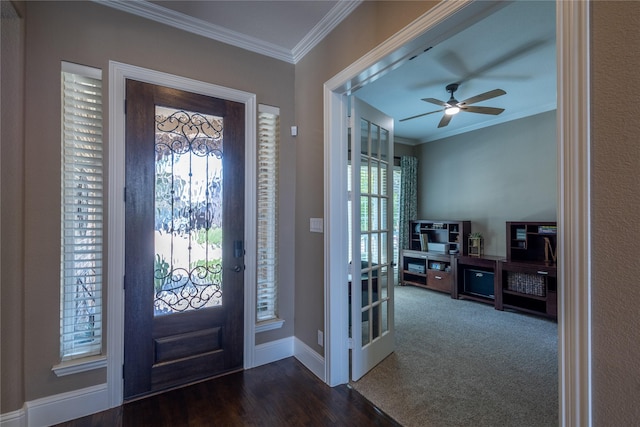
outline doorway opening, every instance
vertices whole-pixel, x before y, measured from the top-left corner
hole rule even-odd
[[[562,424],[590,419],[589,257],[588,249],[581,252],[564,251],[563,248],[574,247],[589,248],[589,219],[579,212],[588,212],[589,204],[588,171],[589,86],[588,71],[588,5],[563,2],[557,2],[558,72],[558,204],[560,289],[559,300],[560,415]],[[338,288],[346,274],[345,251],[340,244],[340,237],[346,234],[346,226],[341,218],[346,210],[346,173],[338,167],[346,163],[346,136],[342,132],[348,96],[354,89],[366,83],[372,75],[364,73],[375,65],[379,73],[389,71],[398,66],[398,58],[407,59],[430,37],[437,38],[476,16],[489,13],[496,3],[482,2],[454,3],[441,3],[388,41],[370,55],[356,62],[325,84],[325,185],[327,189],[325,208],[326,227],[325,242],[325,287],[328,298],[325,302],[325,329],[327,336],[325,379],[331,385],[345,383],[348,377],[348,355],[346,331],[347,319],[346,295],[341,295]],[[579,106],[569,109],[564,106]]]

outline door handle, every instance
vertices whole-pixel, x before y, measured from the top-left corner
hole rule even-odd
[[[240,258],[244,256],[243,241],[241,240],[235,240],[234,243],[234,257],[236,258]]]
[[[243,258],[244,256],[243,240],[234,240],[233,244],[234,258]],[[241,264],[236,264],[235,266],[231,267],[231,270],[237,273],[238,273],[244,270],[245,268],[244,264],[240,265]]]

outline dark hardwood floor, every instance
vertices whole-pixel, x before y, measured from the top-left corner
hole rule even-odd
[[[122,426],[126,427],[151,426],[157,427],[200,426],[401,426],[346,384],[330,388],[292,357],[277,362],[203,382],[124,404],[120,407],[61,424],[56,427]]]

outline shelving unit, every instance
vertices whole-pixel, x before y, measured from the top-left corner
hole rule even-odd
[[[448,293],[451,294],[454,281],[455,273],[453,269],[453,256],[449,255],[419,251],[405,250],[402,253],[402,276],[401,280],[403,285],[412,285]]]
[[[410,249],[401,251],[401,284],[417,286],[452,294],[456,283],[455,255],[462,253],[466,255],[467,251],[466,236],[470,233],[471,221],[441,221],[417,220],[410,222]]]
[[[522,261],[545,262],[555,264],[557,241],[557,226],[555,222],[506,222],[507,252],[507,261]]]
[[[498,294],[495,299],[495,306],[499,311],[508,308],[543,315],[553,318],[557,318],[557,270],[556,266],[557,246],[557,227],[555,222],[506,222],[507,252],[507,261],[498,262],[498,267],[500,283]]]
[[[434,252],[448,254],[457,254],[468,255],[467,237],[471,231],[471,221],[443,221],[421,220],[410,221],[410,249],[415,251]]]

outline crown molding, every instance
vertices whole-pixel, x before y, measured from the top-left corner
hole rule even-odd
[[[336,27],[356,8],[361,4],[363,0],[340,0],[324,17],[292,50],[293,63],[295,64],[301,59],[314,47],[321,41]]]
[[[526,110],[515,113],[502,115],[482,122],[463,127],[450,129],[439,133],[438,135],[432,138],[422,140],[417,144],[432,142],[458,135],[481,129],[508,123],[512,121],[533,116],[557,109],[557,103],[553,102],[545,105],[538,105]]]
[[[91,0],[96,3],[126,12],[189,32],[227,44],[287,62],[293,63],[293,57],[290,51],[282,47],[205,21],[165,8],[144,0]]]
[[[411,146],[415,146],[421,144],[422,142],[418,140],[410,138],[401,137],[397,136],[394,135],[394,144],[398,143]]]
[[[301,59],[359,5],[364,0],[340,0],[316,26],[291,50],[275,44],[222,27],[182,13],[171,10],[145,0],[91,0],[96,3],[151,20],[227,44],[293,64],[297,63]]]

